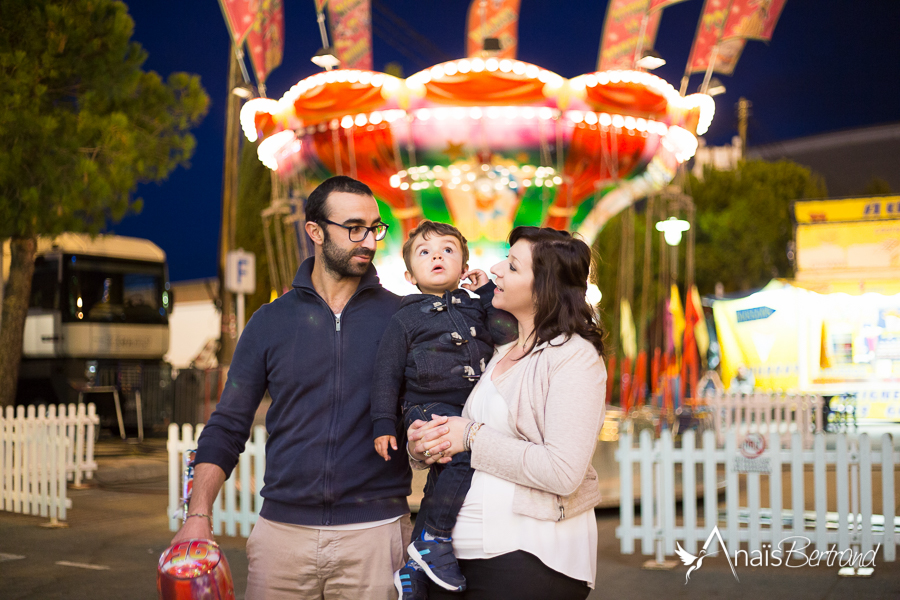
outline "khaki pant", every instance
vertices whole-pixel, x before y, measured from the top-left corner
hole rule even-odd
[[[260,516],[247,542],[249,566],[246,600],[393,600],[397,595],[393,582],[393,573],[404,565],[412,526],[409,515],[405,515],[395,522],[369,529],[350,531],[336,531],[320,530],[266,520]]]

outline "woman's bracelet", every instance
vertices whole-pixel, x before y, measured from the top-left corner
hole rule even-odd
[[[464,440],[464,451],[471,451],[472,444],[478,431],[483,425],[483,423],[478,423],[473,421],[469,423],[466,429]]]
[[[421,464],[425,464],[425,461],[419,459],[414,456],[411,452],[409,447],[409,443],[407,440],[406,448],[409,458],[417,463]]]
[[[192,517],[202,517],[206,518],[209,524],[210,529],[212,530],[213,524],[212,518],[210,515],[199,513],[190,513],[185,515],[185,521]]]

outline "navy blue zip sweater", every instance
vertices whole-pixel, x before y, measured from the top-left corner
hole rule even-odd
[[[267,388],[273,400],[266,417],[267,431],[265,484],[261,492],[264,501],[260,514],[267,519],[285,523],[319,526],[369,522],[395,517],[410,512],[406,499],[410,492],[411,475],[407,460],[384,461],[372,448],[373,429],[370,414],[370,395],[377,349],[384,331],[402,299],[381,287],[374,267],[370,267],[338,319],[314,289],[311,279],[314,258],[303,261],[293,282],[293,290],[256,311],[245,328],[235,350],[222,398],[199,439],[196,463],[216,463],[229,477],[249,436],[256,410]]]

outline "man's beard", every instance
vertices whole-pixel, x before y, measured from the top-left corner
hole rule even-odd
[[[323,252],[322,256],[325,269],[340,277],[361,277],[368,269],[374,256],[375,252],[365,248],[357,248],[351,251],[343,250],[333,243],[330,235],[326,232],[323,248]],[[369,257],[370,261],[367,263],[358,263],[351,260],[355,256]]]

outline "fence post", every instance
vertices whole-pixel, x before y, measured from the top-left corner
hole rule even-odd
[[[616,457],[619,462],[620,484],[620,552],[624,554],[632,554],[634,550],[634,530],[633,466],[631,449],[632,441],[631,435],[627,433],[619,433],[619,443]]]

